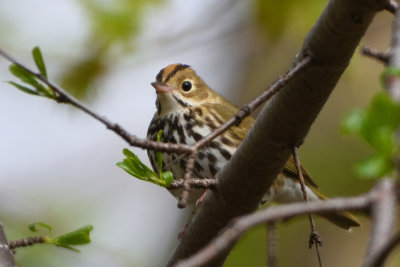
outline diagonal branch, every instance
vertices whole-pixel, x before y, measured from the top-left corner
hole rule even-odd
[[[218,198],[213,194],[208,194],[203,204],[196,213],[181,242],[172,254],[166,266],[171,266],[179,260],[188,257],[206,245],[232,218],[252,212],[257,208],[264,194],[271,185],[289,157],[292,147],[302,143],[311,126],[349,62],[355,49],[375,14],[380,10],[384,9],[385,1],[365,0],[332,0],[306,38],[301,53],[297,56],[296,63],[309,55],[312,59],[311,65],[295,77],[267,102],[254,125],[232,158],[222,170],[216,175],[218,180]],[[210,262],[208,266],[221,266],[229,252],[229,249]]]

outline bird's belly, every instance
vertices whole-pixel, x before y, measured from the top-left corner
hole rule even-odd
[[[304,200],[302,192],[300,183],[296,180],[290,177],[286,177],[281,173],[275,180],[275,181],[263,198],[263,201],[269,201],[279,203],[284,203],[295,202]],[[306,189],[307,195],[309,200],[313,201],[314,200],[319,200],[318,196],[306,185]]]

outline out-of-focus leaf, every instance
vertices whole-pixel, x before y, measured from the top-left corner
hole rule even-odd
[[[47,78],[47,73],[44,61],[42,55],[42,54],[39,47],[37,46],[33,48],[32,53],[35,63],[39,70],[42,75]]]
[[[7,82],[12,85],[18,89],[26,93],[34,95],[38,95],[40,94],[33,89],[23,86],[12,81]]]
[[[34,75],[30,73],[24,69],[19,66],[15,64],[11,64],[9,67],[9,71],[16,77],[20,79],[21,81],[31,85],[35,87],[38,83],[35,79]]]
[[[376,179],[382,177],[387,174],[389,173],[393,170],[394,166],[387,158],[387,157],[377,154],[367,159],[362,162],[358,163],[355,167],[356,171],[360,177],[367,179]]]
[[[36,223],[32,223],[27,227],[33,232],[37,232],[38,230],[37,226],[38,227],[39,226],[48,230],[49,233],[51,233],[52,227],[48,224],[41,222],[34,222]]]
[[[93,229],[93,225],[88,225],[80,228],[74,231],[52,238],[47,237],[46,239],[46,243],[52,244],[57,246],[59,247],[63,247],[77,252],[81,252],[79,250],[71,246],[74,245],[80,245],[87,244],[91,242],[90,237],[90,233]]]
[[[363,126],[365,119],[365,110],[362,110],[358,109],[352,111],[348,114],[346,116],[343,120],[341,126],[341,127],[342,132],[349,134],[350,133],[359,133],[361,130]]]

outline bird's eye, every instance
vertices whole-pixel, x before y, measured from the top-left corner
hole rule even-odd
[[[188,92],[192,87],[192,83],[189,81],[184,81],[181,86],[183,91]]]

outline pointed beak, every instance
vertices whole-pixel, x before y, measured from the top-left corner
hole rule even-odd
[[[164,83],[160,82],[152,82],[151,84],[157,91],[158,92],[164,93],[166,92],[170,92],[174,90],[174,89],[170,87]]]

